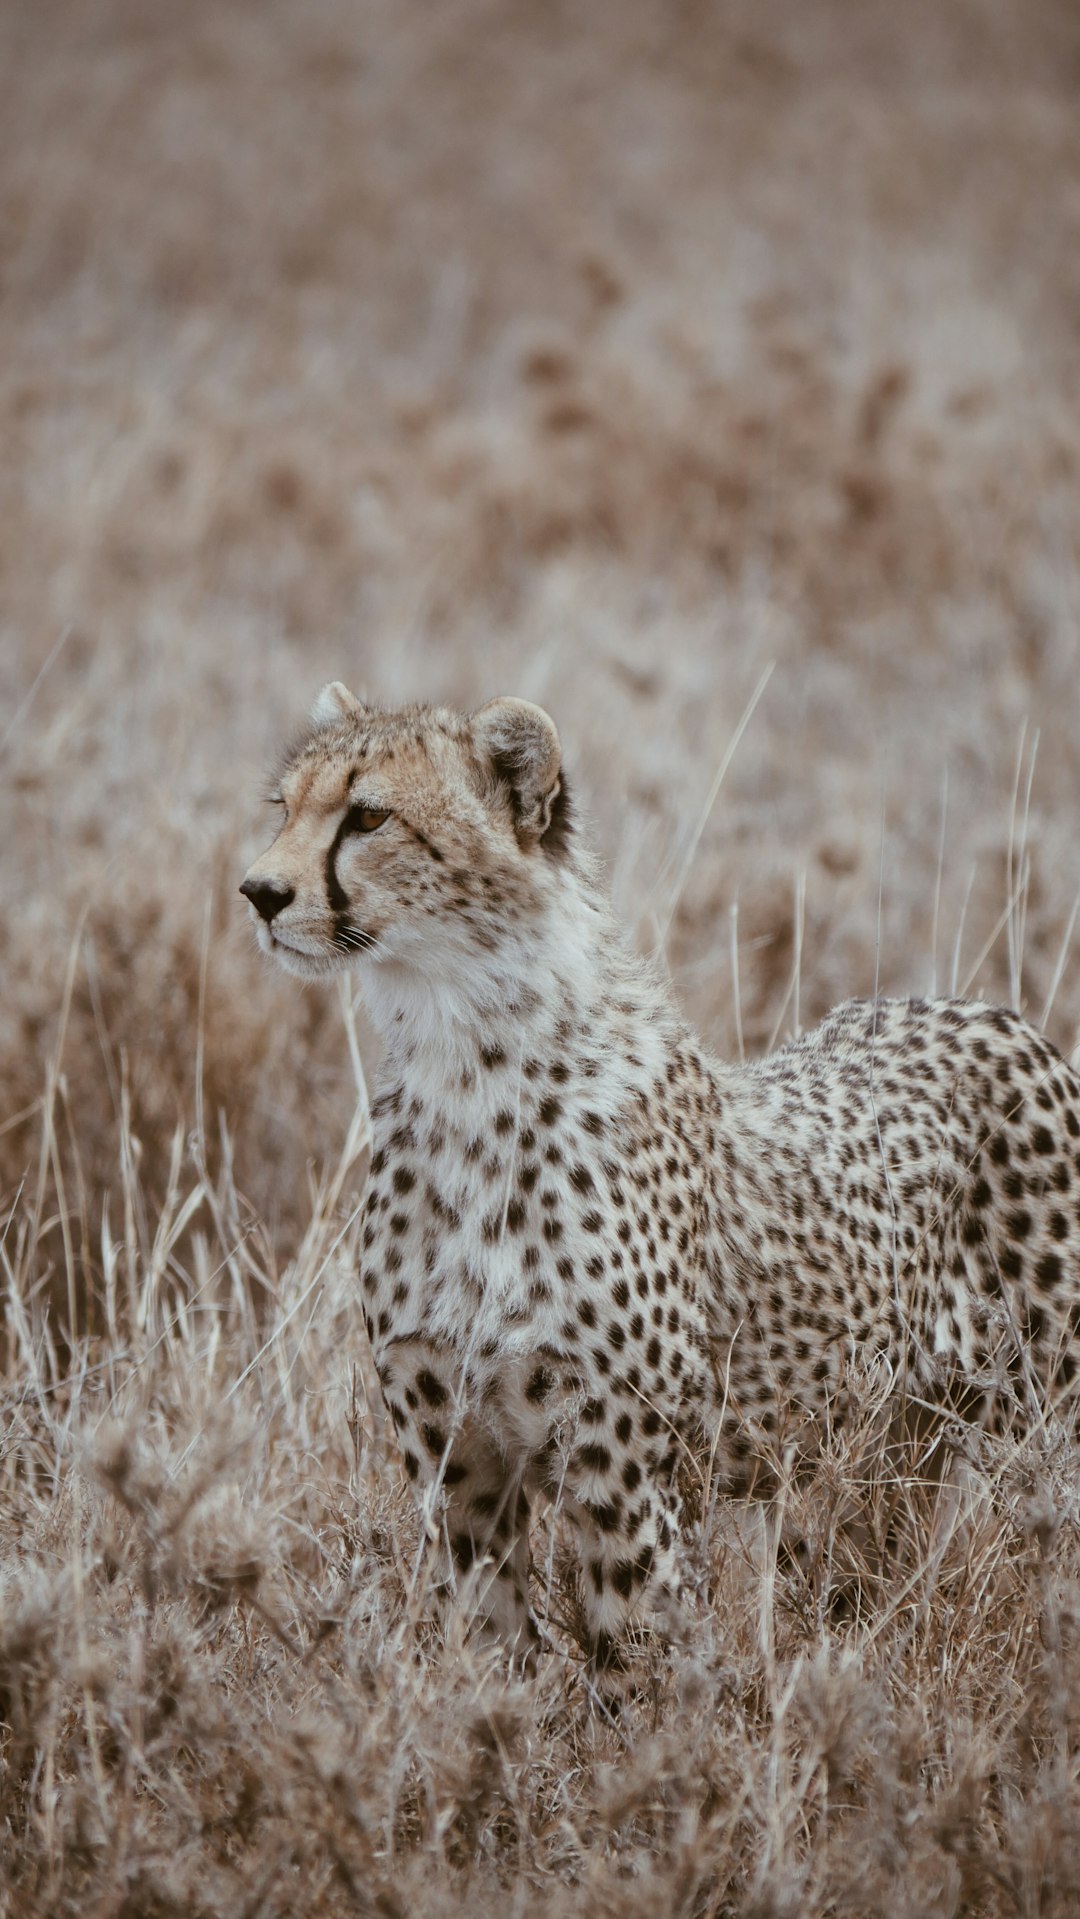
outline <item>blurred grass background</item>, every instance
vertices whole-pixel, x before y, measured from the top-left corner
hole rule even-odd
[[[760,1050],[850,993],[958,988],[1021,1004],[1067,1050],[1080,1036],[1077,684],[1080,658],[1080,13],[1072,0],[621,0],[581,7],[549,0],[50,0],[0,8],[0,1248],[6,1334],[0,1389],[0,1914],[3,1919],[237,1919],[237,1915],[504,1912],[602,1919],[1076,1913],[1079,1600],[1074,1446],[969,1457],[973,1485],[943,1517],[915,1482],[875,1483],[874,1416],[780,1502],[810,1546],[796,1565],[740,1510],[719,1503],[688,1546],[701,1638],[678,1657],[640,1650],[641,1698],[620,1731],[593,1715],[574,1651],[575,1563],[552,1520],[537,1538],[538,1595],[565,1656],[530,1683],[424,1626],[429,1571],[357,1333],[351,1223],[363,1170],[348,1007],[263,968],[235,887],[270,828],[259,797],[270,757],[329,676],[385,701],[526,695],[554,713],[620,909],[717,1050]],[[851,1511],[882,1545],[900,1504],[915,1543],[886,1583],[852,1574]]]
[[[733,905],[747,1044],[770,1038],[790,977],[802,895],[802,1019],[849,991],[920,988],[947,979],[963,913],[962,980],[1010,896],[1006,859],[1017,760],[1039,739],[1028,817],[1024,999],[1039,1010],[1076,892],[1077,501],[1080,484],[1080,17],[1069,0],[951,0],[904,7],[837,0],[601,5],[199,0],[176,10],[138,0],[54,0],[0,14],[0,698],[4,708],[0,1067],[11,1098],[0,1150],[5,1191],[21,1178],[47,1056],[72,943],[81,940],[63,1065],[89,1180],[112,1177],[120,1052],[130,1079],[135,1130],[155,1164],[189,1096],[205,907],[212,901],[205,993],[207,1102],[229,1110],[245,1187],[271,1216],[290,1217],[304,1190],[303,1160],[338,1138],[349,1087],[319,1000],[265,977],[248,950],[233,886],[261,832],[258,786],[269,753],[328,675],[380,696],[476,701],[504,689],[548,702],[564,735],[622,906],[648,945],[719,761],[765,663],[777,668],[701,839],[665,948],[688,1007],[718,1046],[732,1045]],[[1051,1029],[1071,1045],[1080,1001],[1067,966]],[[976,983],[1000,995],[1011,986],[1003,935]]]

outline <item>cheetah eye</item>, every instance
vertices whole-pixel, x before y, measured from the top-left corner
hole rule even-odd
[[[360,805],[356,805],[350,808],[346,822],[348,831],[365,834],[377,831],[391,815],[389,809],[382,809]]]

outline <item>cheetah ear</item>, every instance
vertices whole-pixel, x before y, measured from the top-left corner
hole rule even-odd
[[[516,832],[524,845],[543,842],[563,815],[564,783],[561,777],[561,746],[555,724],[540,707],[515,698],[499,698],[485,704],[472,715],[470,723],[475,748],[494,776],[508,787]]]
[[[338,680],[325,685],[318,695],[310,712],[310,723],[313,729],[322,730],[358,719],[365,710],[361,702]]]

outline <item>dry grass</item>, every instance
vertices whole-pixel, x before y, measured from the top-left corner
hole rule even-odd
[[[1073,1913],[1080,1891],[1075,1744],[1080,1733],[1080,1594],[1075,1447],[1050,1434],[1017,1449],[950,1432],[944,1492],[925,1439],[882,1459],[879,1385],[865,1381],[866,1418],[764,1514],[706,1496],[687,1552],[695,1631],[680,1649],[638,1648],[638,1696],[614,1724],[592,1691],[578,1646],[575,1560],[551,1515],[535,1541],[537,1602],[552,1645],[535,1680],[522,1681],[456,1631],[444,1642],[427,1622],[431,1554],[370,1387],[354,1323],[354,1199],[365,1133],[362,1119],[314,1198],[304,1243],[279,1271],[226,1173],[210,1176],[196,1131],[159,1216],[151,1214],[128,1147],[100,1247],[102,1333],[59,1344],[42,1312],[37,1208],[22,1209],[4,1256],[10,1310],[2,1494],[8,1533],[0,1624],[5,1895],[12,1914],[562,1913],[587,1915]],[[74,1294],[82,1282],[74,1242],[66,1277]]]
[[[1069,0],[623,2],[584,10],[513,3],[59,1],[0,13],[0,794],[2,1445],[0,1452],[0,1911],[3,1915],[556,1914],[1073,1914],[1080,1903],[1080,1602],[1075,1447],[1049,1433],[1017,1452],[949,1434],[944,1492],[919,1440],[886,1470],[872,1381],[863,1425],[765,1515],[707,1498],[688,1551],[698,1619],[692,1646],[639,1649],[640,1698],[613,1727],[592,1700],[576,1646],[574,1567],[554,1520],[536,1541],[537,1591],[554,1647],[535,1683],[426,1625],[427,1552],[371,1388],[354,1299],[352,1237],[366,1149],[356,1074],[371,1045],[351,1006],[268,976],[251,950],[233,888],[260,835],[256,798],[266,761],[321,679],[338,674],[380,697],[537,697],[556,713],[622,909],[718,1050],[759,1049],[852,991],[958,986],[1021,1004],[1070,1050],[1080,1034],[1076,720],[1080,543],[1080,28]],[[774,670],[709,808],[716,773],[767,665]]]

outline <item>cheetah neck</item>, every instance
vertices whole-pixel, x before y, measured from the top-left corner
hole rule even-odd
[[[506,1098],[487,1062],[526,1071],[531,1059],[565,1066],[567,1076],[588,1070],[593,1095],[609,1103],[624,1097],[627,1078],[657,1073],[680,1025],[659,982],[629,950],[621,930],[587,883],[572,873],[524,930],[504,936],[479,965],[475,951],[447,956],[436,980],[411,968],[374,965],[365,980],[365,1006],[386,1048],[380,1084],[395,1083],[437,1099],[443,1107],[468,1108],[471,1120],[483,1120],[483,1109]]]

